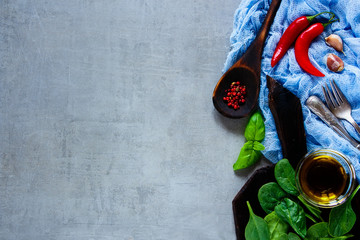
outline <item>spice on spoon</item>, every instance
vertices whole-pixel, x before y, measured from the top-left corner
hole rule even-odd
[[[239,109],[241,104],[242,106],[246,101],[245,99],[247,91],[246,90],[246,86],[242,85],[241,85],[239,81],[235,82],[232,82],[229,88],[225,90],[225,95],[223,98],[224,101],[229,107],[234,109],[235,110]]]

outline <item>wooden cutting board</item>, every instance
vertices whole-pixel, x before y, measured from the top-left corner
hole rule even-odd
[[[267,75],[267,84],[269,91],[269,106],[274,118],[278,135],[282,148],[283,157],[288,159],[291,164],[295,168],[300,159],[307,153],[305,131],[303,121],[302,107],[299,99],[275,80]],[[257,197],[258,191],[261,186],[268,182],[275,181],[274,172],[274,164],[258,169],[253,174],[244,185],[235,197],[232,203],[236,235],[238,240],[245,240],[245,228],[249,219],[249,211],[245,201],[250,201],[253,210],[256,215],[264,217],[266,214],[261,207]],[[352,205],[355,212],[360,218],[360,193],[353,200]],[[352,232],[358,240],[360,234],[360,220],[357,220]],[[328,211],[324,211],[324,216],[328,216]]]

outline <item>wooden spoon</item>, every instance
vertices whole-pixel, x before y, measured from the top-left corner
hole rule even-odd
[[[267,14],[259,32],[256,37],[242,57],[221,77],[216,86],[213,93],[213,103],[215,108],[223,115],[230,118],[241,118],[250,114],[256,108],[260,87],[260,80],[261,60],[264,44],[269,30],[281,1],[282,0],[272,0],[272,1]],[[235,110],[231,108],[224,102],[223,98],[225,95],[225,90],[229,88],[231,83],[238,81],[242,84],[240,85],[245,85],[247,90],[246,101],[239,109]]]

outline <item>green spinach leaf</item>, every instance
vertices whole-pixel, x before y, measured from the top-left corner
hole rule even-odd
[[[277,181],[283,190],[292,195],[297,196],[299,195],[298,188],[297,190],[295,179],[295,171],[287,159],[281,159],[275,166],[274,174]]]
[[[322,221],[323,221],[321,214],[322,211],[317,207],[313,206],[306,202],[306,200],[300,195],[299,194],[298,198],[303,204],[314,216],[318,218]]]
[[[344,240],[354,237],[354,235],[345,235],[347,236],[333,237],[319,238],[319,240]]]
[[[275,211],[277,215],[278,215],[280,219],[286,222],[292,227],[295,232],[303,238],[306,236],[307,229],[306,228],[306,218],[305,213],[302,207],[297,203],[288,198],[285,198],[275,207]]]
[[[319,238],[326,237],[330,237],[328,233],[328,223],[324,222],[320,222],[320,223],[315,224],[311,226],[308,230],[306,235],[305,240],[318,240]]]
[[[246,127],[244,135],[247,141],[256,141],[260,142],[264,139],[265,135],[265,126],[264,121],[259,111],[256,111],[250,118],[248,123]]]
[[[254,150],[254,142],[252,141],[247,141],[243,146],[241,150],[237,160],[234,164],[233,167],[234,171],[246,168],[256,163],[261,156],[261,152],[260,151]]]
[[[270,234],[270,238],[271,240],[275,240],[280,239],[280,235],[283,234],[287,234],[289,227],[289,225],[285,222],[280,219],[274,211],[269,214],[265,216],[264,220],[267,222],[269,229]]]
[[[279,234],[279,236],[271,240],[288,240],[289,238],[288,239],[288,234],[286,233],[283,233]]]
[[[297,234],[290,232],[288,235],[288,240],[301,240],[301,239]]]
[[[315,223],[317,223],[317,221],[315,220],[313,216],[305,212],[305,216],[310,220]]]
[[[249,202],[247,200],[247,205],[249,209],[250,216],[248,224],[246,225],[245,232],[245,238],[248,240],[260,240],[258,239],[265,240],[270,240],[270,235],[268,226],[265,220],[262,218],[254,214],[254,213]]]
[[[359,185],[346,202],[339,206],[332,209],[331,209],[329,217],[329,223],[328,230],[331,236],[338,237],[344,235],[350,231],[354,225],[356,221],[356,215],[352,208],[351,203],[352,200],[355,195],[359,189],[360,185]]]
[[[274,182],[270,182],[265,184],[259,189],[258,194],[258,199],[261,206],[266,213],[271,213],[280,202],[282,199],[288,196],[288,194],[282,190],[280,186],[276,183]]]

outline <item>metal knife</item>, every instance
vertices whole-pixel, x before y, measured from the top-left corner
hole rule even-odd
[[[332,129],[338,134],[342,137],[348,140],[353,146],[359,150],[360,150],[360,144],[354,139],[350,136],[343,125],[340,121],[325,105],[318,97],[314,96],[310,96],[306,101],[306,106],[315,114],[319,117]]]

